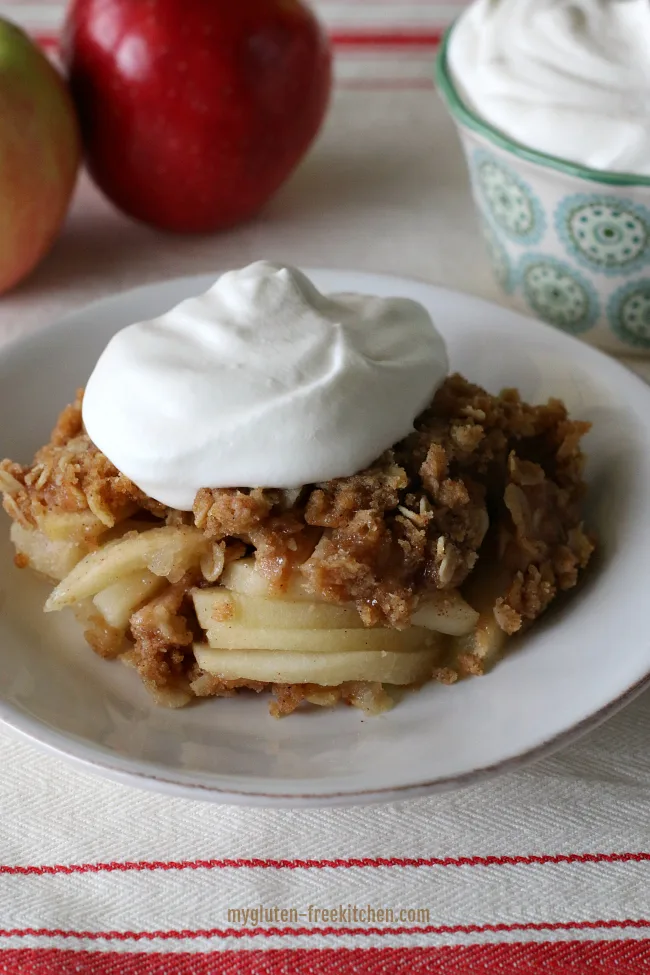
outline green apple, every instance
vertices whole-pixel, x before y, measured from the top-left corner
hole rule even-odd
[[[29,273],[49,249],[59,230],[66,214],[80,163],[80,139],[74,107],[65,82],[47,58],[21,29],[0,18],[0,294],[12,287]]]

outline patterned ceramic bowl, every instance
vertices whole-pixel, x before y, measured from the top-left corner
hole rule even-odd
[[[436,85],[459,131],[469,167],[472,188],[495,277],[510,303],[611,352],[650,355],[650,177],[594,170],[526,148],[503,135],[463,105],[448,71],[447,52],[452,27],[445,37],[436,62]]]

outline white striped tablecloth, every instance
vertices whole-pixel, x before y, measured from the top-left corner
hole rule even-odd
[[[145,793],[91,777],[0,732],[0,973],[19,975],[209,975],[338,975],[344,973],[423,975],[577,975],[639,975],[650,971],[650,697],[645,695],[602,728],[560,755],[490,783],[447,795],[403,803],[329,810],[267,810],[218,807]],[[496,297],[476,228],[461,154],[452,129],[432,91],[431,59],[441,33],[463,4],[430,0],[320,0],[317,6],[335,41],[337,90],[324,134],[307,162],[257,222],[208,240],[171,238],[131,223],[114,212],[83,180],[65,232],[50,257],[26,284],[0,302],[0,343],[38,328],[91,299],[146,281],[240,264],[264,256],[315,266],[344,266],[412,275],[491,298]],[[54,48],[63,10],[58,2],[0,4],[0,12],[23,24],[48,47]]]

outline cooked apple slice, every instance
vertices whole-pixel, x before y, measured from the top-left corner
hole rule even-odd
[[[473,630],[479,620],[479,613],[466,602],[457,590],[449,590],[429,594],[419,605],[411,620],[414,625],[427,628],[445,634],[457,636],[469,633]]]
[[[494,615],[494,608],[497,598],[506,591],[513,574],[494,566],[494,562],[486,559],[481,561],[466,583],[464,589],[468,599],[478,612],[478,620],[471,632],[460,636],[453,642],[454,652],[459,670],[467,674],[481,674],[491,669],[504,653],[509,637],[499,626]]]
[[[45,511],[38,519],[39,528],[44,532],[47,537],[54,541],[73,541],[82,543],[89,539],[93,539],[107,531],[107,527],[91,511],[73,512]]]
[[[390,652],[364,651],[355,653],[335,652],[326,654],[303,652],[298,653],[267,650],[222,650],[212,649],[204,644],[194,644],[195,659],[204,671],[226,680],[242,679],[281,683],[311,683],[334,686],[346,681],[376,681],[400,685],[423,681],[430,676],[435,662],[436,653],[429,650],[396,653]]]
[[[111,542],[85,557],[63,580],[53,591],[45,605],[45,612],[58,610],[95,594],[139,570],[147,568],[156,575],[176,581],[192,565],[198,563],[209,544],[201,532],[190,526],[163,526],[140,533],[130,533],[121,538]]]
[[[125,629],[133,613],[147,601],[157,595],[166,584],[166,580],[145,569],[138,570],[119,580],[96,594],[93,601],[95,605],[109,625],[117,629]]]
[[[84,557],[89,548],[81,543],[60,540],[54,541],[41,531],[25,528],[16,522],[13,522],[10,529],[10,537],[18,553],[27,559],[30,567],[35,571],[54,581],[58,581],[66,577],[72,570]]]
[[[412,624],[450,635],[461,635],[472,631],[478,619],[478,614],[463,598],[457,590],[432,592],[421,602],[412,619]],[[269,597],[276,601],[311,602],[331,606],[306,589],[299,576],[292,579],[285,590],[271,592],[268,580],[257,569],[254,559],[241,559],[227,566],[220,580],[222,586],[242,596],[260,598]],[[288,622],[282,626],[310,626],[310,624]],[[355,613],[354,606],[335,607]],[[269,621],[268,625],[280,626]]]
[[[425,649],[434,650],[442,646],[444,638],[426,629],[413,627],[400,631],[388,628],[320,629],[282,629],[250,628],[238,624],[213,622],[207,629],[207,639],[210,646],[217,649],[267,649],[294,652],[324,653],[373,651],[378,652],[401,652]]]
[[[234,561],[227,565],[219,582],[226,588],[244,595],[261,597],[270,596],[275,599],[290,599],[296,601],[319,601],[317,596],[308,592],[302,583],[298,575],[294,576],[287,587],[280,591],[275,589],[271,592],[269,580],[257,570],[254,558],[247,558]]]
[[[193,599],[199,622],[204,629],[208,629],[218,622],[235,623],[249,628],[282,629],[335,629],[364,627],[355,606],[342,606],[317,602],[298,601],[249,596],[227,590],[221,587],[193,591]]]

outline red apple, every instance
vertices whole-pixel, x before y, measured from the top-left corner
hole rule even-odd
[[[116,205],[133,217],[165,229],[182,232],[205,232],[232,225],[253,215],[281,186],[309,147],[323,121],[331,86],[331,57],[328,42],[312,12],[299,0],[72,0],[64,33],[64,56],[80,118],[88,167],[97,184]]]
[[[49,249],[65,217],[80,162],[80,141],[74,107],[64,81],[45,56],[22,30],[0,18],[0,293],[7,290],[27,275]]]

